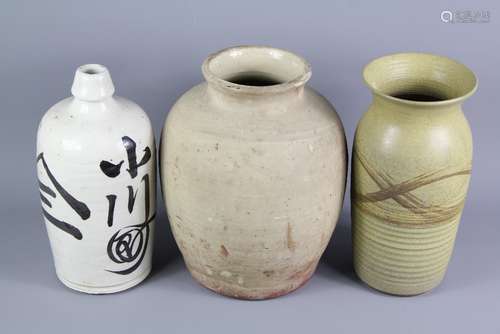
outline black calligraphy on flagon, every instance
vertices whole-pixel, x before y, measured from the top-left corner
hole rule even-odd
[[[56,227],[69,234],[78,240],[82,240],[83,236],[79,228],[72,224],[54,216],[48,212],[52,207],[52,201],[56,199],[59,195],[63,199],[66,204],[79,216],[81,220],[86,220],[90,218],[91,212],[87,205],[83,202],[77,199],[64,188],[51,171],[42,152],[37,156],[37,164],[42,164],[42,167],[50,180],[51,186],[44,183],[39,179],[39,183],[40,195],[42,203],[42,211],[45,218]]]
[[[107,245],[107,255],[114,263],[126,265],[123,270],[107,270],[117,274],[125,275],[134,271],[139,267],[143,260],[148,246],[150,231],[150,224],[154,219],[156,213],[150,214],[150,175],[146,172],[142,177],[139,187],[143,186],[144,192],[144,219],[142,223],[121,228],[117,232],[112,235]],[[138,176],[140,168],[148,163],[151,159],[151,150],[148,146],[144,150],[141,159],[138,161],[136,149],[136,143],[129,136],[123,136],[122,141],[127,157],[126,163],[128,168],[126,170],[131,180]],[[123,160],[116,164],[109,161],[103,160],[100,164],[101,171],[107,176],[111,178],[115,178],[120,175],[122,166],[125,162]],[[111,228],[114,222],[114,216],[115,206],[117,198],[117,194],[108,194],[106,197],[108,201],[108,205],[107,226]],[[131,184],[127,186],[128,193],[127,206],[130,215],[134,210],[139,189],[135,189]]]
[[[124,265],[124,269],[118,270],[107,270],[113,273],[124,275],[130,274],[139,267],[146,253],[150,235],[150,223],[155,219],[155,213],[150,213],[150,173],[145,173],[141,178],[137,190],[131,185],[127,186],[128,197],[127,202],[128,213],[133,214],[140,186],[144,191],[144,218],[141,223],[120,228],[110,237],[106,248],[108,256],[114,263]],[[40,163],[48,178],[50,185],[44,183],[39,179],[40,196],[42,203],[42,212],[48,222],[80,241],[84,236],[75,223],[62,220],[49,212],[52,207],[52,201],[60,196],[64,201],[77,215],[81,221],[89,220],[91,211],[87,205],[66,190],[52,173],[42,151],[37,158],[37,164]],[[141,167],[150,162],[152,155],[151,149],[146,146],[140,160],[138,160],[135,141],[127,136],[123,136],[122,141],[127,159],[115,164],[105,160],[101,161],[99,165],[101,171],[109,178],[115,178],[121,174],[122,165],[127,164],[127,173],[131,180],[138,177]],[[117,194],[106,194],[108,205],[107,226],[112,229],[115,216],[115,205],[118,198]]]

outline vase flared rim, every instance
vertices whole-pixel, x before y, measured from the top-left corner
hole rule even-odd
[[[478,80],[474,73],[467,67],[461,63],[450,58],[443,56],[427,53],[407,52],[409,53],[397,53],[384,56],[374,59],[363,68],[363,78],[365,83],[375,95],[396,103],[426,107],[441,107],[461,103],[476,92],[478,85]],[[396,92],[391,92],[384,89],[384,84],[397,79],[403,80],[410,79],[431,82],[441,83],[443,87],[447,87],[455,93],[437,101],[421,101],[401,98],[394,96]],[[409,72],[412,65],[414,70],[419,65],[419,70],[425,73],[419,78],[412,77],[412,75],[404,72]],[[384,74],[378,76],[376,71],[380,71]]]
[[[282,49],[266,46],[242,45],[223,49],[208,56],[203,63],[202,68],[203,75],[207,82],[222,90],[236,94],[263,95],[276,94],[300,87],[305,85],[310,78],[312,73],[310,64],[302,57],[292,52]],[[234,74],[243,73],[246,71],[254,71],[276,76],[279,83],[270,85],[255,86],[236,83],[229,80],[229,75]]]

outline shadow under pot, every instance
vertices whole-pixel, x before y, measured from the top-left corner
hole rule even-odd
[[[186,92],[176,103],[168,115],[163,131],[161,154],[162,187],[172,230],[185,262],[193,277],[204,286],[223,295],[246,299],[264,299],[283,295],[300,287],[311,277],[335,227],[343,202],[346,174],[346,144],[342,124],[331,104],[324,98],[305,85],[311,75],[310,67],[304,59],[288,51],[267,47],[243,46],[226,49],[208,57],[201,68],[206,81]]]
[[[365,67],[364,78],[373,93],[372,104],[359,122],[354,141],[352,161],[352,215],[354,267],[357,274],[366,284],[378,290],[395,295],[414,295],[426,292],[437,286],[442,280],[452,253],[455,239],[469,183],[472,159],[472,136],[468,123],[461,109],[462,103],[473,94],[477,87],[476,79],[473,73],[463,65],[444,57],[427,54],[407,53],[386,56],[375,60]]]

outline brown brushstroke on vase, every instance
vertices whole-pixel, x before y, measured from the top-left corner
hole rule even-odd
[[[446,222],[460,214],[464,204],[465,197],[461,197],[454,203],[448,206],[440,205],[428,205],[422,200],[410,192],[421,187],[452,177],[463,175],[470,175],[471,171],[470,165],[466,167],[458,169],[449,167],[444,167],[434,171],[424,173],[398,183],[394,182],[392,177],[384,172],[378,171],[369,164],[366,158],[357,150],[353,150],[353,159],[357,159],[361,165],[370,177],[381,189],[377,191],[364,194],[360,194],[353,188],[354,203],[357,207],[366,212],[384,220],[390,223],[412,227],[418,227],[424,225],[429,225]],[[379,203],[389,199],[392,199],[402,207],[409,210],[407,220],[394,219],[394,210],[385,208],[384,205]]]

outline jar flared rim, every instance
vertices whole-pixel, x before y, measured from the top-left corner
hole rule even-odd
[[[302,57],[292,52],[282,49],[266,46],[242,45],[223,49],[208,56],[203,63],[202,68],[203,75],[207,82],[222,90],[238,94],[261,95],[276,94],[300,87],[305,85],[310,78],[312,73],[310,64]],[[234,60],[233,69],[237,69],[238,64],[246,64],[246,67],[251,66],[251,56],[256,56],[262,60],[260,65],[268,69],[260,71],[266,74],[274,74],[282,77],[277,84],[259,86],[247,85],[233,82],[228,79],[227,75],[232,70],[226,70],[228,73],[224,73],[223,66],[224,61]],[[259,62],[254,65],[254,70],[259,71]],[[273,67],[273,63],[280,65]],[[243,66],[242,70],[249,70]]]
[[[373,94],[396,103],[426,107],[441,107],[461,103],[475,93],[479,84],[476,76],[468,67],[457,61],[447,57],[428,53],[409,52],[405,53],[398,53],[386,55],[373,60],[366,65],[363,70],[363,77],[365,84],[369,87]],[[402,79],[409,71],[404,68],[404,62],[413,66],[420,64],[422,72],[428,76],[422,79],[434,80],[430,76],[434,74],[436,80],[442,80],[442,85],[454,89],[455,93],[443,99],[436,101],[421,101],[401,98],[397,97],[391,92],[384,89],[383,81],[391,79],[383,77],[385,76]],[[378,76],[377,74],[378,70],[386,73]],[[391,71],[399,71],[399,73],[391,73]]]

